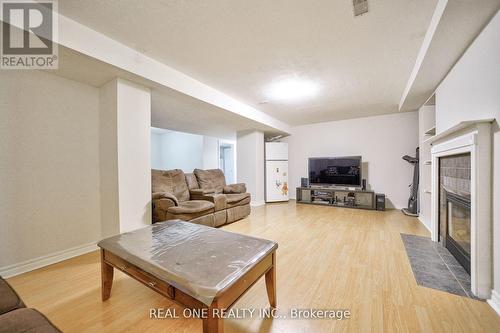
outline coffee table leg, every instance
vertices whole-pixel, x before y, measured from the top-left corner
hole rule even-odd
[[[203,319],[203,333],[223,333],[224,331],[223,320],[220,315],[221,315],[221,311],[218,307],[217,301],[214,301],[210,307],[209,306],[207,317]],[[216,315],[219,314],[219,316]]]
[[[271,307],[276,308],[277,304],[276,293],[276,254],[274,251],[272,254],[272,266],[270,270],[265,274],[266,287],[269,301]]]
[[[107,301],[105,300],[109,299],[112,287],[113,279],[113,275],[114,271],[112,266],[108,264],[104,261],[104,250],[101,250],[101,285],[102,301]]]

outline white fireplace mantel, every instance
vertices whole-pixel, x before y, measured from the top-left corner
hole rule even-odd
[[[459,154],[470,153],[471,157],[471,291],[479,298],[487,299],[491,297],[492,278],[492,175],[491,123],[495,119],[483,119],[474,121],[464,121],[436,135],[429,140],[432,146],[431,151],[431,158],[432,169],[431,182],[432,186],[431,193],[431,237],[433,241],[438,241],[439,217],[439,158]]]

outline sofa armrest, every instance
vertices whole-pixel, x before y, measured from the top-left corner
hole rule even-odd
[[[234,194],[245,193],[246,191],[246,187],[245,183],[236,183],[238,184],[233,184],[225,186],[223,190],[223,193],[228,194]]]
[[[14,289],[0,276],[0,315],[19,308],[24,308],[25,306],[22,300]]]
[[[168,209],[168,208],[177,206],[175,203],[175,202],[168,198],[162,198],[158,199],[154,199],[152,205],[153,203],[153,210],[159,210],[165,212],[165,214]]]
[[[226,196],[222,194],[206,194],[192,193],[191,196],[191,200],[203,200],[212,202],[214,205],[215,211],[218,211],[226,209]]]
[[[156,200],[167,199],[173,202],[175,206],[179,206],[179,202],[177,198],[172,194],[168,192],[156,192],[152,194],[152,198],[154,202]]]

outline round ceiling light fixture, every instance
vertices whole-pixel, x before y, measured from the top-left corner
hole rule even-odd
[[[284,79],[274,82],[268,86],[265,92],[266,97],[270,100],[280,102],[298,102],[309,99],[317,95],[319,91],[319,85],[314,82],[309,80],[305,80],[297,78],[287,78],[289,79]]]

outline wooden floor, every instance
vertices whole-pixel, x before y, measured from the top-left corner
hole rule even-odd
[[[273,204],[253,209],[250,217],[223,228],[227,230],[278,241],[277,268],[278,307],[284,315],[292,308],[350,309],[351,319],[341,321],[329,320],[235,319],[225,320],[225,332],[356,332],[363,331],[386,332],[500,332],[500,319],[487,303],[458,296],[416,285],[399,233],[405,233],[429,236],[427,230],[414,218],[405,216],[398,211],[380,212],[296,204],[291,202],[287,204]],[[149,319],[149,308],[175,308],[180,315],[183,309],[128,277],[116,271],[111,299],[103,303],[100,299],[100,268],[98,251],[9,279],[28,305],[40,310],[65,332],[201,332],[203,322],[198,319]],[[268,302],[263,278],[242,298],[236,303],[236,308],[268,308]]]

